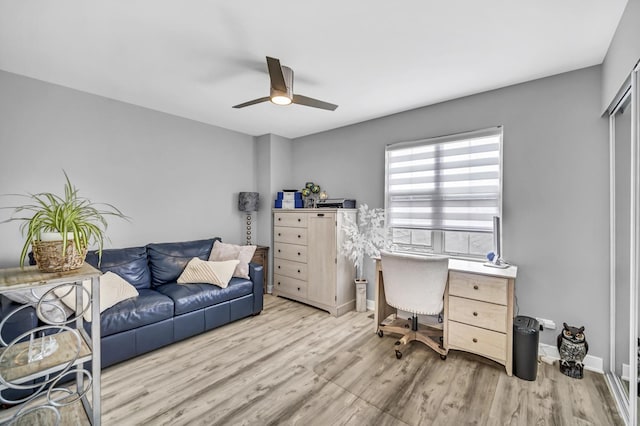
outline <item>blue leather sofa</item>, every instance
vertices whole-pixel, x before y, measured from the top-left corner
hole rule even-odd
[[[208,260],[214,242],[220,238],[171,243],[153,243],[146,246],[104,250],[99,268],[103,272],[110,271],[119,275],[137,288],[139,296],[124,300],[101,313],[101,352],[103,368],[248,316],[260,314],[263,306],[263,269],[261,265],[249,264],[249,279],[233,277],[226,289],[211,284],[177,284],[176,280],[193,257]],[[7,342],[22,332],[37,325],[37,318],[33,309],[24,309],[19,319],[5,326],[3,336]],[[3,297],[0,306],[0,319],[17,306]],[[97,253],[88,253],[86,261],[96,267],[98,262]],[[86,324],[89,332],[91,324]]]

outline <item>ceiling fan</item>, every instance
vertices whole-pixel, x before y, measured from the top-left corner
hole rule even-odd
[[[294,74],[292,69],[285,66],[281,66],[279,59],[266,56],[270,80],[270,96],[260,98],[249,101],[233,106],[233,108],[241,108],[268,101],[278,105],[288,105],[292,103],[317,108],[334,111],[339,106],[337,105],[322,101],[316,99],[293,93],[293,78]]]

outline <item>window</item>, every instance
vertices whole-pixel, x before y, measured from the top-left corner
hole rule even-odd
[[[493,249],[493,217],[501,214],[501,160],[502,126],[477,131],[422,140],[388,145],[386,149],[385,186],[385,201],[387,224],[392,230],[393,242],[400,250],[441,253],[466,257],[483,257]]]

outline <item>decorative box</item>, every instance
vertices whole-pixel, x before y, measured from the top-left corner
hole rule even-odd
[[[302,200],[302,194],[303,193],[295,191],[297,192],[283,191],[285,192],[278,192],[277,195],[277,200],[285,200],[289,201],[298,200]]]
[[[303,201],[300,197],[300,199],[285,200],[281,199],[277,199],[276,198],[274,207],[277,208],[286,209],[303,208]]]

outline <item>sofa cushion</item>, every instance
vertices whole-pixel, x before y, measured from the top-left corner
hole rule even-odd
[[[253,286],[252,281],[233,277],[225,289],[211,284],[193,284],[183,285],[175,283],[165,284],[156,288],[157,291],[171,298],[175,305],[175,314],[178,315],[200,309],[247,295],[252,294]]]
[[[192,258],[197,257],[203,260],[208,260],[214,241],[221,239],[219,238],[183,242],[167,243],[153,243],[147,245],[147,252],[151,274],[152,286],[159,286],[168,283],[175,283],[177,279]]]
[[[146,247],[130,247],[132,248],[112,249],[103,250],[101,263],[99,269],[104,273],[109,271],[118,275],[138,289],[151,288],[151,275],[148,264]],[[98,254],[94,251],[87,253],[86,262],[97,268],[98,268]]]
[[[12,314],[6,321],[0,331],[2,339],[7,344],[22,334],[38,326],[38,319],[35,310],[32,306],[25,306],[14,302],[2,295],[0,295],[0,320],[4,320],[13,312],[19,309],[21,310]]]
[[[173,317],[174,311],[174,303],[170,298],[153,290],[147,289],[138,289],[139,296],[127,299],[102,312],[101,317],[101,330],[102,336],[105,336],[120,332],[137,328],[149,324],[155,323]]]

